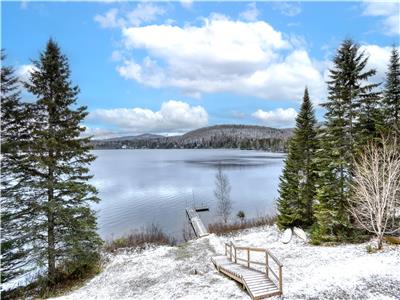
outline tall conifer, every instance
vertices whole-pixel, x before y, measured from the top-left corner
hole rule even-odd
[[[26,159],[24,147],[30,137],[27,126],[28,122],[26,105],[20,102],[20,96],[18,79],[14,74],[14,70],[10,67],[4,66],[5,53],[2,50],[1,57],[2,64],[1,71],[1,250],[2,254],[1,265],[1,283],[6,282],[28,271],[31,264],[31,260],[29,254],[30,247],[29,246],[30,236],[26,229],[26,221],[32,213],[29,196],[26,192],[25,183],[26,174],[24,172]]]
[[[31,73],[30,82],[25,83],[26,89],[38,99],[32,108],[32,117],[34,121],[32,125],[33,135],[29,150],[29,168],[25,171],[29,176],[30,194],[36,205],[34,222],[30,229],[34,237],[33,250],[38,263],[43,263],[47,268],[49,282],[54,282],[56,275],[56,267],[67,267],[66,272],[72,272],[79,268],[93,263],[98,256],[98,248],[101,242],[96,232],[96,217],[90,206],[90,202],[98,202],[96,189],[87,182],[91,177],[88,173],[88,166],[96,158],[90,151],[91,147],[89,139],[80,137],[83,128],[80,123],[87,116],[86,107],[77,107],[77,96],[80,88],[71,84],[69,64],[66,56],[62,54],[59,47],[52,39],[48,41],[45,51],[40,54],[40,58],[34,62],[35,70]]]
[[[293,136],[290,141],[288,154],[282,176],[280,178],[280,183],[279,188],[280,192],[280,196],[278,200],[278,223],[279,227],[284,228],[295,226],[309,227],[313,222],[313,218],[312,205],[315,194],[315,175],[314,157],[316,149],[316,121],[312,104],[309,98],[307,87],[304,93],[303,102],[299,113],[296,119],[296,126]]]
[[[317,197],[317,201],[314,207],[317,224],[313,233],[320,237],[334,235],[344,232],[349,225],[348,215],[346,211],[346,202],[349,196],[353,167],[353,159],[365,141],[365,136],[370,137],[374,135],[374,125],[370,125],[368,116],[374,115],[379,95],[373,90],[379,85],[367,83],[370,78],[377,72],[373,69],[366,70],[368,58],[352,40],[345,40],[338,49],[333,61],[334,66],[330,71],[330,79],[328,83],[328,101],[322,105],[327,111],[325,115],[326,120],[324,128],[320,134],[321,148],[317,156],[317,162],[319,175]]]
[[[395,128],[400,134],[400,57],[399,52],[397,48],[393,47],[387,73],[386,74],[386,79],[384,93],[383,105],[383,109],[385,117],[385,123],[386,127],[391,128]]]

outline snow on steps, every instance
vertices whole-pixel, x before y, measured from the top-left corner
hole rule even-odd
[[[248,292],[252,299],[260,299],[282,294],[282,266],[280,263],[268,250],[260,248],[242,247],[236,247],[231,243],[225,245],[225,255],[212,257],[211,260],[218,271],[224,274],[238,282],[241,283]],[[252,251],[257,252],[263,252],[265,255],[265,263],[258,262],[250,260],[250,254]],[[278,275],[271,269],[268,257],[274,261],[278,265],[279,269]],[[247,252],[247,259],[242,259],[237,257],[237,251],[242,251]],[[251,264],[262,265],[265,269],[265,273],[252,267]],[[274,275],[278,283],[276,283],[269,278],[269,274]],[[244,262],[247,266],[237,263],[238,260]]]

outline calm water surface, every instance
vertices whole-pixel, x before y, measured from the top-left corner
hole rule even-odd
[[[162,227],[166,233],[172,235],[178,239],[182,239],[182,230],[186,222],[185,207],[189,205],[205,203],[210,207],[210,211],[201,213],[201,217],[206,224],[216,220],[216,202],[213,192],[215,185],[215,175],[218,165],[222,165],[224,172],[229,178],[232,187],[231,196],[233,203],[233,218],[239,210],[243,210],[248,218],[274,213],[279,178],[283,164],[284,155],[280,154],[255,151],[229,150],[180,150],[99,150],[93,151],[97,157],[96,161],[91,165],[91,172],[95,175],[92,182],[98,189],[101,202],[95,205],[98,215],[99,234],[106,239],[114,238],[123,234],[148,226],[152,223],[156,223]]]

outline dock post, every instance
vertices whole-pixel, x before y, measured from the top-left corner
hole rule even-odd
[[[247,249],[247,266],[250,267],[250,249]]]

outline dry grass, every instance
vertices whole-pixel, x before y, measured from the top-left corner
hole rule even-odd
[[[245,220],[241,222],[225,223],[221,222],[213,223],[208,225],[208,229],[210,233],[214,233],[218,235],[222,235],[233,232],[249,228],[262,226],[267,225],[273,225],[276,221],[276,216],[263,216],[265,217],[260,217],[252,219]]]
[[[119,249],[128,248],[136,248],[143,249],[147,245],[151,244],[156,245],[175,245],[176,243],[175,239],[172,238],[163,232],[161,228],[157,224],[153,224],[146,229],[139,232],[133,232],[125,236],[106,242],[105,246],[105,250],[112,253]]]
[[[46,276],[40,276],[26,286],[21,286],[14,289],[1,292],[1,299],[44,299],[59,296],[82,286],[90,279],[101,272],[104,263],[100,258],[95,264],[82,267],[74,273],[67,273],[61,268],[57,269],[56,277],[54,283],[50,284],[48,281]]]
[[[385,239],[388,243],[393,244],[399,244],[400,246],[400,236],[385,236]]]

